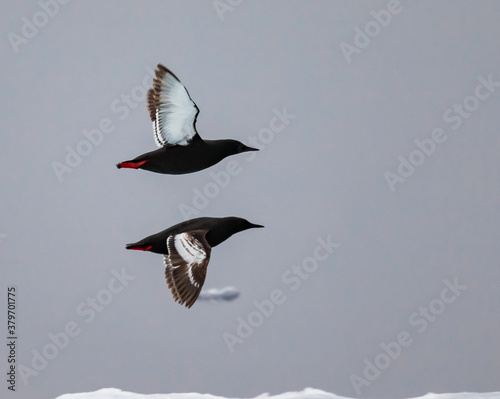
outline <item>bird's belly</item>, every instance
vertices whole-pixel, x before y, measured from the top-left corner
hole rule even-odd
[[[192,173],[209,167],[219,162],[222,158],[216,156],[209,151],[197,151],[189,146],[174,146],[160,149],[151,153],[149,159],[146,155],[145,159],[149,161],[140,167],[153,172],[167,174],[183,174]]]

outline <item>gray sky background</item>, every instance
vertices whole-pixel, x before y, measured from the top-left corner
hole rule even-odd
[[[344,396],[359,396],[350,380],[383,352],[380,344],[395,341],[399,333],[408,332],[412,342],[374,380],[360,390],[361,398],[414,397],[430,392],[499,391],[500,360],[499,169],[500,87],[480,88],[484,100],[473,100],[480,76],[500,83],[500,3],[495,1],[401,1],[389,24],[348,62],[339,47],[342,41],[354,45],[355,27],[377,29],[372,11],[387,9],[388,1],[245,1],[219,17],[211,1],[69,1],[15,52],[8,38],[9,32],[22,35],[23,17],[45,23],[37,2],[5,2],[0,17],[2,141],[0,274],[5,298],[7,286],[17,286],[17,362],[31,368],[33,354],[51,343],[49,336],[76,325],[79,331],[37,375],[29,377],[26,385],[18,372],[15,397],[52,398],[60,394],[112,387],[144,393],[197,391],[239,398],[315,387]],[[248,154],[232,157],[205,171],[183,177],[116,169],[115,164],[156,148],[140,85],[151,82],[147,70],[162,62],[182,80],[201,111],[196,125],[203,139],[234,138],[247,143],[274,120],[274,109],[296,115],[272,140],[261,132],[260,151],[252,161]],[[165,282],[161,255],[126,251],[123,246],[182,221],[181,204],[193,206],[194,191],[211,187],[212,174],[226,170],[230,161],[237,162],[239,172],[196,216],[241,216],[267,228],[242,232],[213,250],[205,288],[238,287],[242,296],[230,303],[198,302],[190,311],[174,303]],[[400,161],[418,148],[414,141],[431,138],[434,129],[443,129],[446,139],[392,192],[383,173],[396,172]],[[229,351],[222,334],[236,334],[238,316],[245,320],[277,288],[286,298],[251,336]],[[341,244],[295,291],[281,278],[314,253],[319,237]],[[116,271],[135,277],[90,321],[86,300],[105,292]],[[76,148],[91,152],[59,182],[51,163],[65,163],[67,147]],[[83,131],[94,129],[109,120],[113,128],[98,145],[85,148]],[[465,101],[475,111],[453,123],[443,120],[444,112]],[[439,315],[419,334],[419,309],[432,303]],[[448,305],[440,300],[446,282],[467,286]],[[6,326],[6,301],[1,301],[2,326]],[[122,95],[138,99],[123,109]],[[7,347],[3,348],[2,370],[6,370]]]

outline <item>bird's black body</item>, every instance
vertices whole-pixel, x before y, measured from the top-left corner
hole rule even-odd
[[[214,247],[226,240],[234,234],[244,230],[263,226],[251,223],[244,219],[236,217],[212,218],[214,217],[201,217],[182,222],[160,232],[147,237],[136,243],[126,245],[127,249],[143,250],[160,254],[168,254],[167,241],[167,237],[190,231],[206,231],[205,238],[210,247]]]
[[[256,149],[249,147],[238,141],[229,139],[217,140],[203,140],[197,134],[187,146],[180,145],[166,146],[154,151],[149,152],[139,156],[132,160],[123,162],[117,165],[118,168],[127,167],[137,169],[142,169],[157,173],[177,175],[191,173],[205,169],[216,164],[225,158],[229,156],[248,151],[256,151]]]
[[[147,237],[137,243],[127,244],[126,249],[149,251],[162,254],[165,266],[165,279],[175,301],[189,308],[196,302],[204,283],[212,248],[224,241],[234,234],[244,230],[263,226],[251,223],[244,219],[236,217],[214,218],[202,217],[180,223],[154,235]]]

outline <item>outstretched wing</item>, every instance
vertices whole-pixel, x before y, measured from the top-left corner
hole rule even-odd
[[[156,144],[160,147],[171,145],[187,145],[197,133],[195,125],[199,109],[190,97],[188,92],[184,86],[176,76],[160,63],[155,71],[156,77],[153,81],[153,88],[148,91],[147,98],[147,105],[150,116],[153,122],[153,128]]]
[[[190,308],[197,299],[203,286],[210,257],[211,249],[205,238],[206,231],[197,230],[170,236],[167,239],[168,255],[164,255],[165,271],[166,282],[172,293],[174,300]]]

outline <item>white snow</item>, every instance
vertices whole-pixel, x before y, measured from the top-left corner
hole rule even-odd
[[[188,393],[156,394],[141,394],[121,391],[120,389],[111,388],[107,388],[93,392],[85,393],[65,394],[54,399],[230,399],[222,397],[208,394]],[[262,394],[254,399],[349,399],[317,389],[308,388],[299,392],[289,392],[276,395]],[[500,399],[500,392],[493,392],[489,393],[455,393],[439,394],[429,393],[420,397],[411,399]]]

